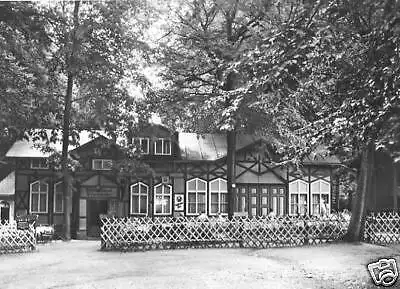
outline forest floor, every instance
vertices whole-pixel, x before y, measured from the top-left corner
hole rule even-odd
[[[260,249],[190,249],[138,252],[104,252],[99,250],[100,241],[80,241],[74,240],[69,242],[60,241],[39,245],[37,250],[32,253],[0,255],[0,288],[129,288],[197,288],[201,289],[232,288],[247,288],[305,289],[326,288],[379,288],[373,284],[366,265],[381,258],[395,258],[400,265],[400,246],[383,247],[364,243],[354,244],[346,244],[342,243],[292,248]],[[393,288],[400,288],[399,279]]]

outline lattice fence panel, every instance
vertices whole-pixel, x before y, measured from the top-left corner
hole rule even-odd
[[[211,247],[222,248],[230,247],[261,248],[305,245],[329,242],[340,239],[346,232],[349,220],[337,215],[323,218],[319,218],[307,216],[297,217],[288,216],[271,218],[267,217],[250,218],[246,217],[236,217],[231,220],[220,218],[213,218],[203,219],[191,217],[174,218],[170,217],[146,218],[126,218],[106,217],[102,218],[101,237],[102,249],[137,250],[167,249],[178,248],[207,248]]]
[[[17,229],[16,223],[7,223],[5,224],[0,224],[0,253],[8,253],[23,252],[33,250],[36,248],[36,243],[35,232],[32,224],[29,229],[25,230],[21,230]]]
[[[388,244],[393,244],[400,243],[400,214],[397,212],[382,212],[378,213],[373,213],[367,216],[365,223],[364,232],[364,241],[375,244],[379,244],[383,245]]]

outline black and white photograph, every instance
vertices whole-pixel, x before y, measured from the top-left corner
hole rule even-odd
[[[60,0],[0,1],[0,289],[127,289],[354,289],[399,288],[400,230],[400,0]]]

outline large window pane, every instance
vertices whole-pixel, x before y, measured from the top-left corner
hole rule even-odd
[[[161,202],[160,204],[156,204],[155,208],[156,212],[156,214],[162,214],[162,209]]]
[[[131,205],[131,213],[138,213],[139,211],[139,196],[136,195],[132,195],[131,202],[132,202]]]
[[[227,182],[223,180],[220,180],[220,190],[223,191],[227,191]]]
[[[46,212],[47,208],[47,194],[45,193],[46,194],[41,193],[40,196],[39,200],[40,202],[40,206],[39,211],[42,212]]]
[[[39,194],[36,193],[31,195],[31,211],[34,212],[38,212],[39,206]]]
[[[187,181],[187,213],[190,214],[198,214],[205,213],[206,211],[206,193],[207,185],[205,181],[198,178]]]
[[[164,199],[164,212],[165,214],[169,214],[171,213],[170,208],[170,204],[171,200],[169,196],[165,196]]]
[[[155,143],[155,153],[158,154],[162,154],[163,144],[162,145],[162,140],[156,140]]]
[[[227,214],[228,212],[228,204],[221,204],[220,209],[220,213]]]
[[[32,184],[31,188],[32,186],[32,192],[38,192],[39,190],[39,183],[38,182],[33,184]]]
[[[172,188],[170,185],[160,184],[154,188],[155,196],[155,205],[156,203],[155,210],[155,214],[171,214],[171,204],[172,192]],[[161,210],[157,207],[160,206]]]
[[[211,204],[211,213],[213,214],[217,214],[219,210],[218,204]]]
[[[227,200],[226,181],[222,179],[217,179],[210,182],[210,198],[211,202],[210,207],[210,212],[211,214],[222,213],[226,214],[225,205],[227,204]],[[238,199],[237,200],[238,204],[237,205],[237,210],[241,211],[242,207],[242,206],[246,206]]]
[[[188,181],[188,190],[191,191],[195,191],[196,189],[196,181],[194,180],[190,181]]]
[[[171,152],[171,141],[169,140],[164,139],[166,140],[164,140],[163,149],[164,149],[163,152],[165,154],[170,154]]]
[[[205,205],[206,197],[205,193],[198,193],[198,197],[197,199],[199,203],[204,203]]]
[[[199,180],[198,181],[198,190],[201,191],[205,191],[206,189],[206,182]]]
[[[218,180],[216,181],[211,182],[211,188],[210,186],[211,191],[217,191],[218,193],[219,189],[219,184]]]
[[[196,203],[196,193],[189,193],[188,195],[188,199],[189,203]]]
[[[196,213],[196,203],[189,203],[188,210],[189,213]]]
[[[47,184],[43,183],[41,183],[40,186],[40,192],[47,192]]]

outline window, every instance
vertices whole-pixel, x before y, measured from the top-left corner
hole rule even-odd
[[[171,139],[159,138],[155,140],[154,145],[154,151],[155,155],[171,155]]]
[[[149,138],[134,138],[134,144],[139,148],[140,148],[142,154],[149,154]]]
[[[282,187],[272,187],[272,195],[271,193],[272,201],[272,209],[275,214],[281,216],[285,214],[285,189]]]
[[[312,183],[311,184],[312,207],[312,212],[311,212],[313,215],[328,214],[330,213],[330,183],[326,181],[320,180],[319,180]]]
[[[41,181],[36,181],[30,185],[30,212],[33,213],[47,213],[48,209],[47,205],[48,193],[48,184]]]
[[[289,214],[292,215],[296,215],[300,214],[301,215],[308,214],[308,197],[309,185],[305,181],[299,180],[298,180],[291,182],[289,185]]]
[[[160,184],[154,187],[154,214],[157,215],[170,215],[172,211],[172,187],[173,186],[164,184]]]
[[[64,202],[63,197],[63,187],[62,182],[59,182],[54,185],[54,213],[63,213],[63,206]]]
[[[49,167],[48,162],[46,158],[34,158],[36,159],[31,159],[31,161],[30,165],[31,169],[48,169]]]
[[[111,170],[112,168],[112,160],[108,159],[93,159],[92,162],[92,166],[93,170]]]
[[[187,203],[186,210],[187,214],[192,215],[198,215],[202,213],[206,213],[206,204],[207,186],[207,182],[203,180],[196,178],[191,180],[187,181],[187,199],[186,197]]]
[[[141,182],[139,182],[135,184],[130,186],[131,202],[130,213],[132,214],[136,214],[147,215],[148,201],[148,186]]]
[[[227,184],[226,180],[222,179],[217,179],[210,182],[210,215],[214,215],[219,213],[224,215],[228,213],[228,199]],[[245,212],[245,208],[241,208],[244,210]]]

